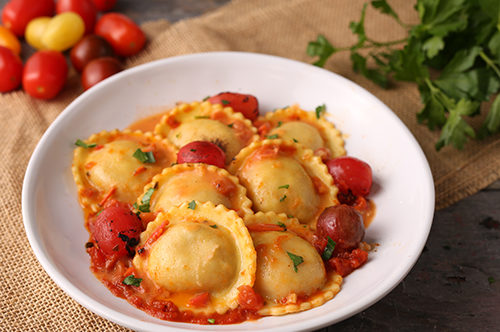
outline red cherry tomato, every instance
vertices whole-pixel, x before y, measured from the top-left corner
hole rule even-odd
[[[187,144],[182,147],[179,151],[177,157],[177,163],[204,163],[214,165],[218,167],[223,168],[225,164],[225,155],[224,151],[215,144],[210,142],[204,141],[195,141]]]
[[[339,157],[326,162],[329,172],[332,176],[337,186],[341,192],[346,193],[350,190],[355,196],[365,196],[369,194],[372,184],[372,171],[370,166],[366,163],[356,158],[350,157]]]
[[[66,82],[68,72],[68,68],[65,57],[59,51],[43,50],[35,53],[29,58],[25,65],[23,73],[23,87],[26,92],[35,98],[46,99],[54,98],[61,90]]]
[[[103,80],[119,72],[123,69],[121,64],[117,59],[110,57],[105,57],[93,60],[84,67],[81,78],[82,86],[86,90]]]
[[[17,36],[22,37],[24,34],[25,29],[28,23],[33,19],[42,16],[52,16],[54,12],[54,0],[12,0],[6,4],[2,12],[2,21],[4,26],[16,34]]]
[[[74,68],[80,73],[86,65],[91,61],[98,58],[104,57],[108,57],[113,56],[113,52],[112,48],[106,40],[99,36],[91,34],[84,37],[71,49],[70,56],[71,61]]]
[[[16,89],[21,84],[23,69],[23,65],[21,59],[8,48],[0,46],[0,92],[7,92]]]
[[[139,237],[142,230],[142,222],[126,205],[114,202],[103,209],[89,225],[92,235],[101,251],[108,256],[113,255],[124,256],[133,254],[133,249],[139,242]]]
[[[98,21],[95,27],[95,33],[106,39],[112,46],[116,54],[123,56],[129,56],[138,53],[143,47],[146,41],[146,38],[142,30],[130,19],[124,15],[116,13],[109,13],[102,16]]]
[[[93,0],[94,3],[96,7],[99,11],[108,11],[112,9],[115,5],[117,1],[118,0]]]
[[[57,15],[68,11],[77,13],[83,20],[85,25],[85,35],[93,32],[96,21],[97,15],[97,9],[94,4],[92,0],[58,0],[56,5],[56,9]]]
[[[228,106],[232,107],[235,112],[240,112],[247,118],[252,121],[253,121],[258,117],[259,113],[259,109],[258,102],[257,98],[252,95],[247,94],[243,94],[228,92],[223,92],[209,98],[208,101],[213,104],[221,104],[224,106]]]
[[[365,231],[362,217],[353,207],[343,204],[341,205],[329,207],[324,210],[318,219],[316,232],[319,237],[325,239],[329,237],[336,242],[335,249],[336,252],[352,249],[357,247],[364,237]]]

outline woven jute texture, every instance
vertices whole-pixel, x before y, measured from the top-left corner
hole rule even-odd
[[[0,139],[3,149],[0,165],[0,188],[2,195],[0,206],[2,221],[0,225],[0,331],[93,331],[126,330],[86,310],[61,291],[42,269],[30,248],[23,228],[21,210],[21,195],[24,173],[31,154],[42,134],[63,109],[82,91],[76,73],[71,73],[63,93],[54,100],[46,102],[34,100],[20,91],[0,96]],[[312,60],[304,53],[307,43],[321,33],[337,46],[346,46],[356,42],[348,27],[350,21],[358,19],[363,0],[238,0],[200,17],[179,22],[171,25],[164,21],[147,23],[143,27],[149,38],[148,46],[139,55],[128,60],[127,68],[154,60],[181,54],[212,51],[244,51],[271,54],[307,62]],[[446,147],[439,153],[433,149],[439,135],[416,123],[416,114],[422,107],[417,89],[411,84],[399,84],[385,91],[352,71],[348,54],[338,54],[327,63],[326,68],[360,84],[387,104],[409,128],[420,144],[431,166],[435,182],[437,208],[443,208],[483,188],[500,177],[500,135],[478,142],[472,142],[461,152]],[[382,41],[403,37],[406,33],[391,20],[369,8],[366,19],[366,29],[373,38]],[[392,4],[405,22],[411,23],[417,20],[413,7],[413,1],[395,0]]]

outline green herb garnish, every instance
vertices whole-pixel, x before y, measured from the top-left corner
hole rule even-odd
[[[207,319],[208,323],[213,324],[215,323],[215,319],[211,318],[209,318]]]
[[[298,139],[292,138],[295,143],[298,143],[300,141],[296,140]]]
[[[277,126],[278,127],[280,127],[282,125],[282,121],[278,121]]]
[[[204,101],[205,101],[209,99],[210,97],[211,96],[206,96],[206,97],[201,100]]]
[[[496,280],[492,277],[488,277],[488,281],[490,285],[496,282]]]
[[[293,263],[293,267],[295,272],[298,272],[298,265],[302,264],[304,262],[303,257],[296,255],[287,251],[288,256],[289,256]]]
[[[280,202],[282,202],[288,197],[285,195],[280,198]]]
[[[500,132],[500,8],[497,0],[416,0],[415,8],[419,17],[419,23],[412,25],[404,23],[386,0],[371,0],[372,7],[391,18],[408,32],[402,39],[381,42],[372,38],[365,29],[365,15],[368,4],[363,6],[359,21],[351,22],[349,26],[353,34],[357,36],[357,41],[352,45],[340,48],[335,47],[322,35],[318,35],[317,40],[309,42],[307,49],[308,56],[318,57],[314,64],[323,67],[328,59],[335,53],[343,51],[349,52],[353,70],[357,72],[384,88],[389,88],[390,79],[415,83],[420,93],[423,106],[416,116],[419,122],[427,125],[430,130],[440,130],[440,135],[435,145],[436,151],[448,145],[461,150],[470,139],[481,138]],[[481,114],[481,109],[488,111],[481,126],[477,131],[470,125],[470,118]],[[480,107],[484,103],[486,107]]]
[[[85,148],[93,148],[97,146],[97,143],[86,144],[86,143],[79,139],[78,138],[74,144],[77,146]]]
[[[284,223],[280,222],[278,222],[277,225],[283,228],[283,231],[286,231],[287,229],[286,225]]]
[[[196,203],[193,199],[192,201],[188,203],[188,208],[194,210],[196,207]]]
[[[221,102],[223,105],[227,105],[231,103],[227,100],[221,100]]]
[[[149,151],[148,152],[144,152],[139,148],[134,152],[133,157],[139,160],[140,162],[145,163],[152,163],[156,162],[153,152]]]
[[[142,278],[135,278],[134,275],[129,275],[121,282],[126,285],[139,287],[141,282],[142,282]]]
[[[209,227],[216,229],[218,228],[216,224],[212,224],[214,225],[209,225]]]
[[[286,185],[279,186],[278,189],[288,189],[289,188],[289,184],[284,184]]]
[[[208,116],[195,116],[195,119],[210,119],[210,117]]]
[[[154,186],[153,188],[149,188],[143,196],[141,200],[142,205],[139,205],[136,203],[133,204],[133,208],[141,212],[150,212],[150,203],[151,197],[153,193],[155,190]]]
[[[234,124],[235,123],[233,123],[226,125],[230,128],[233,128]]]
[[[327,239],[327,244],[322,254],[323,261],[324,260],[329,260],[331,257],[335,248],[336,242],[334,241],[328,236]]]
[[[275,139],[279,138],[279,135],[278,134],[272,134],[274,135],[269,135],[268,134],[267,139]]]
[[[326,108],[326,105],[324,104],[321,105],[316,107],[315,112],[317,120],[318,119],[319,119],[322,113],[325,112]]]

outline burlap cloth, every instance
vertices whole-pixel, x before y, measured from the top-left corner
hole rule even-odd
[[[0,139],[3,149],[0,165],[0,188],[2,195],[0,206],[2,218],[0,225],[0,330],[13,331],[91,331],[118,330],[122,328],[92,313],[78,304],[60,290],[47,275],[37,261],[29,246],[22,224],[21,205],[22,180],[30,156],[40,137],[55,118],[81,91],[78,77],[72,73],[64,91],[57,99],[47,102],[32,99],[21,91],[0,96]],[[211,13],[171,25],[165,21],[147,23],[143,26],[150,40],[145,50],[127,62],[128,67],[171,56],[190,53],[227,50],[266,53],[308,62],[312,62],[305,52],[306,44],[322,32],[337,46],[346,46],[355,41],[348,27],[350,20],[358,20],[363,1],[320,0],[242,0],[233,2]],[[438,154],[434,149],[438,134],[417,123],[415,114],[421,107],[418,91],[413,84],[398,84],[390,90],[384,90],[353,72],[347,54],[338,54],[326,64],[326,68],[352,80],[369,90],[389,106],[414,134],[424,151],[431,166],[436,188],[436,207],[442,208],[478,191],[500,177],[500,135],[495,136],[484,141],[469,143],[464,151],[458,152],[451,148],[445,148]],[[369,8],[366,20],[366,29],[371,37],[383,41],[403,37],[405,32],[389,19]],[[391,2],[404,22],[412,23],[417,19],[413,8],[413,1],[399,0]]]

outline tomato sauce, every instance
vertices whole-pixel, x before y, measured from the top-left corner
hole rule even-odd
[[[168,113],[169,112],[164,112],[156,114],[137,120],[127,128],[133,131],[138,130],[145,132],[149,131],[150,132],[154,132],[154,130],[156,126],[161,120],[164,115]]]

